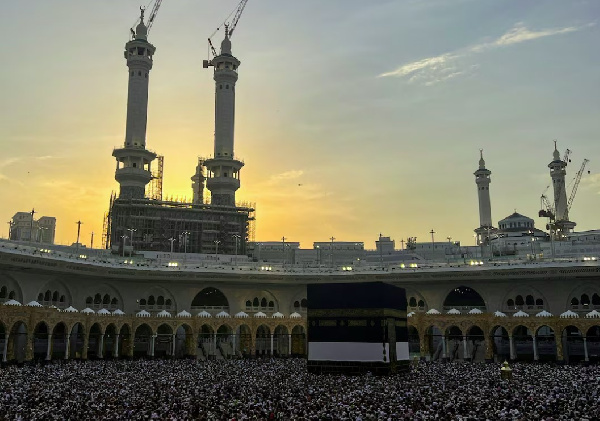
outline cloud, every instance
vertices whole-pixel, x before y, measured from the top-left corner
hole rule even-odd
[[[282,173],[271,176],[270,181],[275,182],[286,180],[296,179],[303,175],[305,171],[301,170],[291,170]]]
[[[594,26],[595,22],[580,26],[573,26],[561,28],[547,29],[537,31],[528,29],[523,23],[519,22],[503,35],[491,42],[482,43],[439,55],[422,59],[405,64],[392,71],[382,73],[377,77],[397,77],[401,78],[408,77],[408,83],[422,83],[429,86],[463,75],[472,74],[478,67],[477,63],[465,69],[460,66],[460,60],[470,56],[492,50],[546,37],[579,31]]]

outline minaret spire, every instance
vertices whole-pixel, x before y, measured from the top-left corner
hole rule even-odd
[[[120,191],[119,198],[126,198],[143,199],[145,195],[145,187],[151,179],[151,162],[156,158],[156,154],[146,149],[146,136],[149,78],[149,74],[153,64],[153,55],[155,51],[155,47],[147,41],[148,29],[144,22],[144,9],[140,7],[140,21],[133,34],[134,38],[125,45],[124,57],[127,61],[128,71],[128,95],[126,129],[125,140],[123,148],[113,150],[113,155],[117,161],[115,178],[120,184]]]
[[[480,226],[474,231],[478,236],[478,241],[480,244],[483,240],[483,237],[489,235],[489,231],[493,229],[491,211],[491,204],[489,188],[491,181],[491,172],[485,166],[485,161],[483,157],[483,149],[480,149],[480,153],[479,168],[474,174],[476,178],[476,182],[478,193],[479,210]]]
[[[237,58],[232,55],[231,43],[228,26],[226,27],[225,36],[221,44],[221,53],[212,59],[211,64],[214,68],[215,94],[215,115],[214,156],[203,163],[207,169],[206,187],[211,191],[211,203],[215,205],[235,206],[235,192],[240,186],[240,171],[244,163],[236,158],[234,150],[235,102],[235,90],[240,62]]]

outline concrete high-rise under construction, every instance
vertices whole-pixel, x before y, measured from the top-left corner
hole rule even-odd
[[[149,78],[149,73],[153,65],[153,56],[156,48],[148,42],[149,25],[145,24],[143,10],[139,23],[132,32],[132,38],[125,46],[129,80],[125,145],[112,151],[117,163],[115,178],[120,183],[120,193],[112,195],[105,223],[106,247],[123,254],[141,251],[236,254],[245,254],[247,243],[252,232],[251,225],[254,219],[254,209],[252,204],[236,204],[235,193],[240,187],[240,170],[245,164],[235,156],[233,147],[235,104],[235,86],[239,61],[231,55],[231,43],[228,30],[221,45],[221,52],[207,64],[214,66],[215,94],[215,122],[214,155],[208,159],[200,158],[193,178],[193,200],[164,200],[160,197],[148,197],[145,192],[148,184],[156,174],[151,171],[151,164],[157,155],[146,149],[146,136]],[[211,193],[211,203],[204,203],[204,182]],[[204,176],[204,166],[208,172]]]

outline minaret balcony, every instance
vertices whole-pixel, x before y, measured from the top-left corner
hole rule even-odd
[[[240,188],[240,180],[236,178],[232,177],[211,177],[206,180],[206,186],[209,190],[214,191],[224,190],[227,191],[234,191]]]
[[[129,146],[129,147],[114,149],[112,154],[117,160],[122,161],[129,157],[130,158],[142,158],[146,162],[151,162],[156,158],[157,154],[155,152],[146,149],[142,146]]]
[[[146,170],[142,168],[130,167],[124,167],[116,170],[115,175],[115,180],[120,183],[130,184],[131,183],[145,185],[150,182],[152,176],[150,171]]]
[[[204,165],[207,168],[223,166],[232,167],[240,169],[244,166],[244,161],[236,159],[234,156],[228,156],[220,155],[220,156],[209,158],[205,160]]]

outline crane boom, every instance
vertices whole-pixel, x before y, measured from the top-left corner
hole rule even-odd
[[[148,33],[152,27],[157,13],[161,5],[162,1],[163,0],[156,0],[155,2],[149,18],[147,27]]]
[[[236,27],[245,7],[248,1],[249,0],[241,0],[237,8],[234,16],[231,22],[228,26],[228,34],[230,37],[233,33]]]
[[[589,161],[588,159],[584,159],[579,171],[577,173],[575,178],[575,182],[568,201],[567,209],[570,210],[572,204],[574,200],[575,196],[577,192],[578,186],[580,182],[586,166]]]

